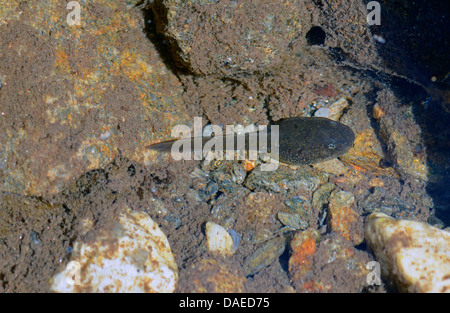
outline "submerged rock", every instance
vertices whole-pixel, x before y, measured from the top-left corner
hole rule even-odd
[[[325,117],[333,120],[338,121],[343,114],[344,110],[349,106],[349,102],[345,98],[341,98],[336,101],[332,103],[329,107],[322,107],[317,110],[314,115],[316,117]]]
[[[285,238],[280,236],[270,240],[263,244],[250,256],[245,260],[245,265],[247,276],[250,276],[255,274],[273,263],[278,259],[285,249]]]
[[[263,189],[269,192],[280,193],[288,193],[291,191],[295,191],[299,193],[303,192],[307,194],[311,193],[321,185],[328,180],[328,174],[321,172],[315,171],[308,167],[300,167],[296,170],[293,171],[288,168],[283,166],[278,168],[276,171],[262,171],[257,168],[250,173],[244,183],[247,188],[251,190],[259,190]]]
[[[274,66],[283,62],[283,57],[290,52],[290,46],[293,40],[303,40],[311,20],[310,11],[301,9],[304,5],[303,1],[285,2],[276,2],[268,0],[260,1],[256,4],[250,1],[237,2],[228,0],[224,1],[191,1],[166,0],[155,2],[153,10],[157,18],[157,30],[168,38],[174,59],[180,67],[185,67],[197,75],[215,75],[230,76],[245,72],[250,72],[260,71],[270,66]]]
[[[320,171],[331,174],[339,176],[344,174],[348,172],[348,168],[340,161],[336,158],[331,160],[326,161],[317,163],[313,165],[314,168]]]
[[[354,248],[352,243],[340,237],[329,234],[322,237],[316,230],[309,229],[302,232],[297,232],[290,241],[290,254],[288,271],[291,283],[297,292],[331,292],[335,293],[350,292],[361,292],[367,285],[367,278],[368,270],[365,268],[368,260],[366,253]]]
[[[278,212],[277,217],[280,222],[284,225],[296,230],[300,229],[301,230],[308,228],[309,224],[307,221],[303,220],[299,214],[283,212]]]
[[[237,270],[228,264],[209,258],[205,259],[199,259],[189,266],[188,277],[181,277],[181,279],[192,281],[192,288],[189,292],[202,293],[243,293],[246,279],[241,272]],[[181,290],[182,293],[185,290]]]
[[[209,251],[220,254],[225,256],[232,255],[236,251],[237,247],[234,242],[233,238],[229,232],[223,227],[215,223],[211,222],[206,222],[206,229],[207,247]]]
[[[393,93],[387,90],[383,90],[377,93],[377,103],[387,114],[379,118],[378,121],[380,129],[379,135],[386,145],[392,161],[395,162],[397,170],[403,175],[410,175],[422,181],[426,181],[429,171],[427,165],[426,151],[420,152],[421,148],[419,149],[415,148],[425,146],[422,139],[423,135],[420,127],[416,122],[412,108],[410,106],[400,107],[397,106],[398,100]]]
[[[425,223],[407,220],[396,220],[382,213],[372,213],[368,218],[365,234],[366,239],[372,249],[381,268],[382,274],[395,282],[399,290],[406,292],[450,292],[450,233],[444,230],[440,230]]]
[[[355,198],[352,193],[344,191],[333,191],[329,198],[329,223],[332,231],[338,233],[347,240],[352,241],[355,245],[360,244],[363,240],[363,230],[361,226],[361,218],[355,208]]]
[[[129,10],[123,2],[101,0],[83,7],[83,30],[79,27],[67,27],[66,18],[60,18],[68,13],[66,6],[55,2],[35,1],[29,6],[21,7],[18,1],[3,1],[0,10],[1,34],[14,34],[15,41],[11,41],[8,36],[0,36],[0,45],[2,49],[2,62],[0,66],[0,104],[1,108],[0,139],[2,146],[0,150],[0,167],[2,178],[0,190],[15,193],[38,196],[59,193],[72,181],[87,171],[104,167],[120,154],[139,163],[150,163],[158,157],[146,148],[147,144],[169,138],[172,125],[187,124],[188,114],[181,104],[182,86],[174,74],[168,70],[156,48],[148,39],[143,31],[144,21],[139,10]],[[35,19],[48,21],[35,24]],[[123,30],[127,35],[119,35]]]
[[[51,281],[51,290],[57,292],[159,292],[173,292],[176,287],[178,275],[177,266],[165,235],[154,221],[145,212],[134,212],[126,211],[120,215],[118,224],[108,230],[101,230],[93,241],[85,242],[75,242],[73,252],[74,258],[63,271],[54,276]]]
[[[289,273],[292,282],[293,281],[300,279],[311,269],[313,256],[316,250],[316,242],[318,241],[319,235],[315,230],[311,229],[303,232],[296,232],[290,243]]]

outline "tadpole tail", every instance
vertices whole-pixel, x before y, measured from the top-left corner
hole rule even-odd
[[[176,140],[172,140],[164,142],[153,144],[154,145],[147,146],[147,148],[155,151],[164,152],[170,152],[173,144]]]
[[[184,139],[176,139],[154,144],[147,147],[149,149],[156,151],[162,152],[166,152],[170,153],[172,148],[173,144],[178,141],[181,144],[186,144],[190,142],[191,151],[195,151],[195,147],[194,142],[195,144],[195,138],[186,138]],[[202,147],[213,137],[203,137],[201,138],[202,142],[201,147]]]
[[[190,147],[190,151],[197,152],[201,152],[206,143],[213,139],[217,142],[221,142],[221,145],[224,150],[227,145],[227,141],[230,139],[233,147],[238,147],[238,139],[242,140],[243,144],[242,149],[247,150],[251,147],[258,147],[258,142],[259,138],[257,135],[264,132],[255,132],[255,133],[235,134],[231,136],[199,137],[195,138],[196,137],[188,138],[171,140],[147,146],[149,149],[161,152],[171,152],[173,144],[176,142],[178,142],[180,146],[188,144]],[[249,145],[251,140],[255,140],[253,142],[254,146]],[[201,140],[201,145],[197,145],[199,140]],[[213,146],[211,150],[215,150],[217,147]],[[270,137],[270,132],[265,133]],[[255,136],[252,139],[250,136],[252,134]],[[266,144],[266,146],[270,147],[270,143]]]

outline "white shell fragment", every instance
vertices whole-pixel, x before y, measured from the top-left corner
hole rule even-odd
[[[57,292],[115,292],[119,293],[130,292],[162,292],[166,293],[175,291],[178,276],[176,264],[167,239],[156,223],[145,212],[132,212],[128,211],[121,213],[118,224],[114,227],[99,233],[94,241],[85,243],[79,242],[74,243],[73,259],[62,272],[54,276],[51,281],[51,290]]]
[[[395,282],[399,290],[406,292],[450,292],[450,233],[421,222],[405,220],[396,220],[382,213],[372,213],[368,218],[365,236],[374,253],[383,273]]]
[[[228,231],[223,227],[215,223],[211,222],[206,222],[206,231],[207,247],[210,252],[217,253],[226,256],[232,255],[236,251],[237,247],[234,242],[232,237]]]

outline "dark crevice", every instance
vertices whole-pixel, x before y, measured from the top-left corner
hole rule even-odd
[[[322,45],[325,43],[326,35],[325,31],[320,27],[318,26],[314,26],[307,32],[306,37],[308,45]]]
[[[176,62],[173,57],[175,52],[173,50],[179,49],[176,44],[172,43],[171,39],[165,37],[158,29],[164,29],[167,22],[165,21],[156,21],[154,10],[163,10],[162,4],[158,3],[157,1],[153,1],[147,5],[141,7],[145,23],[144,32],[146,36],[154,46],[162,60],[166,66],[171,72],[177,76],[190,74],[186,67],[182,66]]]

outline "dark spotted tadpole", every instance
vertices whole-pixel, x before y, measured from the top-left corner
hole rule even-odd
[[[278,161],[294,165],[307,164],[311,164],[330,160],[347,153],[353,145],[355,138],[353,130],[348,126],[336,121],[321,117],[295,117],[282,120],[278,123],[278,132],[279,138],[278,145]],[[265,131],[268,136],[250,136],[251,133],[211,137],[203,137],[200,139],[202,149],[211,139],[222,140],[223,147],[226,147],[226,142],[232,135],[234,143],[240,142],[238,138],[244,136],[245,148],[247,150],[251,147],[256,147],[250,145],[250,140],[265,138],[267,143],[264,147],[264,151],[266,151],[273,157],[271,153],[271,136],[276,133],[271,130],[270,126]],[[170,152],[173,145],[177,140],[173,140],[148,146],[149,149],[165,152]],[[195,138],[189,138],[180,140],[191,140],[193,148]],[[235,143],[232,147],[239,147]],[[261,147],[258,142],[257,147]]]

